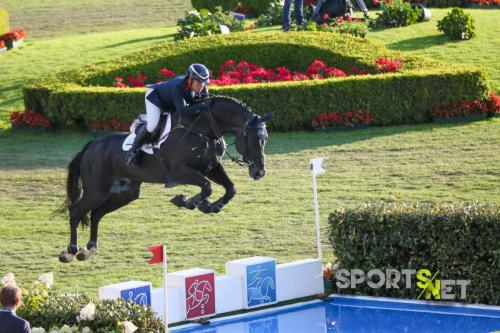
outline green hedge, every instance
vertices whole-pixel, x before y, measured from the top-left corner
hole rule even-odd
[[[387,50],[381,45],[350,36],[318,32],[298,32],[294,33],[240,33],[227,36],[214,36],[160,44],[150,49],[128,55],[122,58],[57,74],[24,87],[25,108],[37,110],[62,126],[86,126],[94,120],[107,119],[130,120],[144,111],[143,99],[144,89],[119,89],[112,87],[115,76],[125,77],[141,73],[151,78],[157,77],[159,70],[164,67],[173,69],[177,73],[183,73],[190,63],[201,62],[213,69],[218,69],[227,59],[244,60],[270,68],[285,66],[293,70],[304,71],[313,60],[320,59],[328,64],[345,70],[353,65],[361,69],[375,70],[375,60],[380,57],[394,57],[404,60],[403,71],[395,74],[371,75],[311,81],[242,85],[210,88],[213,93],[232,96],[247,102],[259,115],[273,110],[276,114],[269,126],[274,130],[300,130],[310,127],[310,118],[317,114],[330,111],[349,111],[355,109],[372,112],[374,125],[404,124],[428,121],[431,116],[431,108],[436,105],[479,99],[485,96],[488,90],[484,72],[476,68],[464,67],[454,67],[418,57]]]
[[[366,272],[373,268],[383,270],[391,268],[398,269],[428,269],[433,273],[440,271],[437,279],[462,280],[471,280],[471,284],[467,288],[466,302],[500,305],[500,286],[497,281],[500,274],[500,207],[496,205],[482,205],[475,203],[465,203],[456,205],[415,204],[411,205],[397,204],[372,204],[354,209],[340,210],[331,214],[329,218],[331,243],[340,268],[351,269],[358,268]],[[416,280],[414,275],[411,289],[385,289],[371,289],[364,283],[356,289],[338,289],[342,293],[348,293],[405,298],[417,298],[421,291],[415,284]]]
[[[5,33],[10,30],[9,23],[9,19],[8,12],[5,10],[0,8],[0,35]]]

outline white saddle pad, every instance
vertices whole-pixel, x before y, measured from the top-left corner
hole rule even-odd
[[[171,116],[168,114],[165,127],[160,136],[160,138],[157,143],[153,144],[144,144],[141,148],[141,150],[148,154],[154,154],[153,148],[159,148],[164,141],[166,140],[171,129]],[[145,122],[146,116],[147,115],[143,114],[138,117],[132,124],[130,128],[130,133],[125,139],[122,145],[122,149],[125,151],[129,151],[132,145],[136,135],[135,130],[141,123]]]

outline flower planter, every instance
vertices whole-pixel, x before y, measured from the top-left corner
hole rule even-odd
[[[488,114],[477,114],[479,115],[474,115],[459,117],[450,117],[448,118],[434,117],[433,120],[434,123],[443,124],[464,123],[466,123],[486,119],[487,115]]]
[[[315,131],[321,132],[338,131],[340,132],[345,131],[349,131],[353,130],[366,128],[370,126],[366,125],[355,125],[357,126],[347,127],[348,126],[340,127],[330,127],[318,128],[314,128]]]
[[[333,290],[334,286],[334,281],[332,280],[323,280],[324,282],[324,289],[325,291],[329,290]]]
[[[10,40],[6,41],[7,50],[8,49],[17,48],[23,44],[24,39],[20,39],[16,41]]]
[[[42,127],[44,126],[36,127],[32,127],[25,125],[18,125],[12,124],[12,131],[15,132],[34,133],[50,133],[55,131],[55,128],[51,126],[49,127]]]

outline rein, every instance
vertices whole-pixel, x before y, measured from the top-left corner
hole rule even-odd
[[[181,137],[181,142],[190,133],[196,134],[207,141],[224,141],[222,135],[213,115],[212,108],[212,102],[207,110],[210,125],[215,134],[217,138],[214,140],[204,134],[194,130],[194,127],[200,119],[203,114],[202,110],[197,116],[191,126],[187,127],[182,124],[182,115],[179,115],[179,123],[169,132],[172,132],[177,129],[185,129],[186,133]],[[222,145],[223,150],[231,160],[233,162],[240,166],[248,166],[249,164],[242,160],[234,157],[230,153],[227,148],[226,144]],[[228,145],[235,145],[236,141],[242,136],[246,135],[246,126],[245,130],[241,133],[239,137],[235,139],[235,142]]]

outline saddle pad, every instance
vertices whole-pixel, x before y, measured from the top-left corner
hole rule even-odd
[[[171,129],[171,118],[170,113],[167,117],[165,126],[157,142],[153,144],[144,144],[141,148],[142,151],[148,154],[152,154],[154,153],[153,149],[160,147],[163,142],[165,142]],[[130,133],[125,139],[122,145],[122,149],[125,151],[129,151],[134,141],[136,135],[135,130],[140,124],[144,122],[144,115],[140,115],[132,124],[130,128]],[[161,124],[157,125],[161,127]]]

